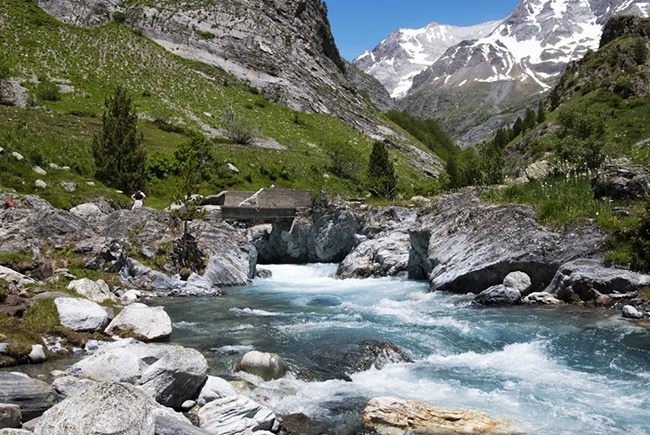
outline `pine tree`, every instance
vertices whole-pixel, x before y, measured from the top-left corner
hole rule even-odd
[[[520,116],[518,117],[513,126],[512,130],[513,132],[513,136],[516,137],[520,135],[524,130],[524,123]]]
[[[523,122],[523,130],[524,132],[535,127],[536,123],[536,116],[535,112],[531,109],[527,107],[525,114],[525,116]]]
[[[125,192],[132,192],[142,188],[145,178],[145,171],[146,155],[142,146],[143,134],[137,130],[138,116],[130,96],[123,87],[119,86],[105,101],[106,110],[102,118],[102,130],[99,135],[95,135],[93,141],[93,153],[96,169],[95,175],[97,179],[112,187],[119,189]]]
[[[539,101],[537,115],[537,123],[540,124],[546,121],[546,114],[544,105],[541,99]]]
[[[397,177],[395,173],[394,167],[385,144],[381,141],[376,141],[373,145],[373,149],[370,156],[367,175],[370,193],[375,196],[387,198],[392,198],[394,194],[397,184]]]

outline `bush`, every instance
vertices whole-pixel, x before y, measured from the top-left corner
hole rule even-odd
[[[245,121],[244,117],[236,110],[231,106],[225,105],[221,113],[221,120],[226,130],[228,138],[234,143],[242,145],[251,145],[257,135],[256,130],[252,125]]]
[[[330,160],[329,170],[334,174],[342,178],[351,178],[354,173],[359,170],[360,163],[357,159],[357,156],[352,146],[348,143],[338,141],[329,143],[324,147]]]
[[[112,18],[114,22],[122,24],[125,23],[126,16],[124,12],[120,11],[116,11],[112,13]]]
[[[42,101],[57,101],[61,99],[60,93],[58,85],[48,80],[40,82],[37,86],[35,92],[36,97]]]

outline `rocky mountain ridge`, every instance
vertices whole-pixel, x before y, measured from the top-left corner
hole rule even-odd
[[[463,145],[475,144],[497,128],[510,124],[524,108],[534,106],[540,95],[550,90],[568,63],[582,57],[587,51],[598,47],[603,25],[614,15],[636,15],[646,17],[650,14],[650,2],[643,0],[523,0],[489,35],[473,40],[463,41],[451,47],[429,67],[413,79],[413,86],[399,103],[399,107],[419,117],[434,117]]]
[[[414,77],[431,65],[445,53],[448,48],[457,45],[460,41],[478,39],[488,35],[499,25],[500,21],[494,21],[471,26],[455,26],[440,24],[433,22],[421,29],[411,29],[401,28],[391,34],[371,51],[366,51],[355,59],[353,63],[365,72],[377,78],[395,99],[404,97],[412,86]]]

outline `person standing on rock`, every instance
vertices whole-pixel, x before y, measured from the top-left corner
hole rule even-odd
[[[143,190],[138,190],[138,191],[134,193],[131,197],[131,198],[134,202],[132,207],[132,211],[143,206],[143,202],[146,196],[142,191]]]

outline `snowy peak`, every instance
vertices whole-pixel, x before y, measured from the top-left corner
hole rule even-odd
[[[443,55],[448,48],[457,44],[464,40],[468,40],[481,38],[489,34],[499,25],[500,21],[495,21],[474,26],[464,27],[443,25],[433,22],[420,29],[411,29],[401,28],[391,34],[374,49],[365,52],[354,60],[355,64],[365,72],[375,76],[386,87],[393,97],[398,98],[404,96],[411,87],[413,78],[432,64]]]

